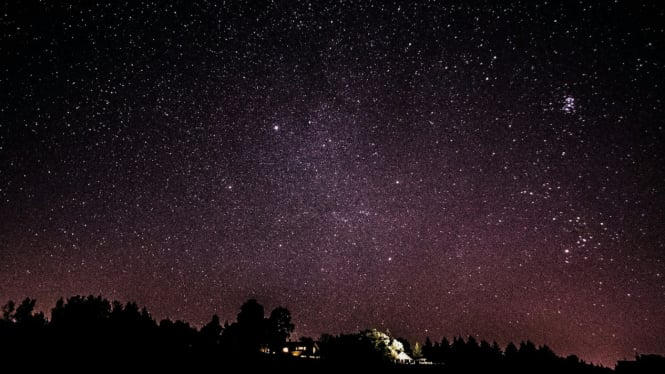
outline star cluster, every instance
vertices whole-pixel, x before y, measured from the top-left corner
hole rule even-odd
[[[299,335],[350,332],[374,326],[415,341],[462,334],[506,343],[528,339],[606,366],[637,353],[665,353],[665,136],[662,101],[665,39],[665,7],[656,2],[584,1],[563,4],[525,1],[508,4],[369,1],[312,2],[300,1],[48,2],[8,2],[0,11],[0,302],[34,296],[45,309],[61,296],[90,293],[146,305],[158,318],[178,318],[202,325],[215,313],[232,320],[243,301],[254,296],[269,307],[284,305],[292,311]]]

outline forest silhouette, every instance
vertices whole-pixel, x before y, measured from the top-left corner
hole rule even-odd
[[[116,372],[121,371],[172,369],[231,372],[243,369],[301,372],[338,372],[347,368],[365,368],[369,371],[396,372],[465,373],[613,373],[612,369],[587,363],[575,356],[559,357],[547,346],[537,346],[528,340],[517,345],[510,343],[503,349],[495,342],[479,341],[472,336],[465,339],[461,337],[432,342],[428,337],[423,345],[416,343],[412,346],[406,339],[395,338],[376,330],[367,330],[352,334],[331,335],[324,334],[317,340],[305,337],[295,341],[289,340],[295,327],[289,310],[283,307],[274,308],[267,317],[263,305],[251,298],[241,306],[235,322],[222,324],[217,315],[199,329],[183,321],[166,319],[156,322],[145,308],[141,308],[134,302],[122,303],[91,295],[59,299],[51,311],[51,319],[35,310],[36,300],[27,298],[18,305],[10,301],[3,306],[0,324],[0,357],[5,368],[16,366],[28,369],[50,369],[60,367],[70,371]],[[665,373],[665,357],[644,354],[633,361],[620,361],[615,368],[617,373]]]

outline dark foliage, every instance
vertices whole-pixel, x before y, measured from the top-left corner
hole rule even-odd
[[[445,338],[440,342],[431,343],[428,337],[423,350],[423,355],[429,360],[436,364],[440,364],[446,367],[447,372],[496,372],[519,373],[610,373],[610,369],[586,363],[573,355],[565,358],[557,356],[547,345],[536,347],[531,341],[521,342],[518,348],[514,343],[509,343],[503,352],[496,342],[490,343],[483,340],[479,342],[471,335],[466,341],[461,337],[454,337],[452,343]]]
[[[616,366],[616,372],[619,374],[660,374],[665,373],[665,357],[657,355],[637,355],[635,361],[619,361]]]
[[[503,351],[496,342],[478,341],[475,337],[446,339],[433,342],[428,337],[424,344],[411,346],[402,338],[404,352],[422,355],[421,364],[397,365],[389,354],[384,340],[375,338],[371,330],[335,336],[324,334],[317,343],[309,337],[287,344],[294,327],[289,310],[278,306],[265,319],[263,306],[253,299],[243,304],[235,322],[222,325],[217,315],[198,330],[185,322],[166,319],[157,323],[146,310],[133,303],[110,302],[100,296],[75,296],[65,300],[60,298],[51,312],[51,321],[47,320],[43,313],[35,311],[36,300],[27,298],[18,305],[11,301],[3,306],[0,322],[0,351],[7,368],[14,363],[31,365],[33,369],[67,366],[85,371],[88,363],[104,364],[104,368],[90,369],[96,371],[129,370],[133,368],[153,369],[238,367],[299,372],[328,372],[347,367],[368,367],[385,372],[425,372],[456,373],[479,372],[532,373],[611,373],[610,369],[586,363],[575,356],[559,357],[547,346],[537,346],[530,341],[522,342],[517,346],[510,342]],[[654,355],[641,355],[634,361],[619,361],[616,373],[641,373],[664,372],[665,358]],[[317,355],[320,359],[302,359],[281,350],[290,346],[307,347],[307,356]]]

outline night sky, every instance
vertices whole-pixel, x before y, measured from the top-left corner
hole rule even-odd
[[[665,6],[660,2],[612,1],[475,3],[363,1],[248,1],[120,2],[19,0],[0,3],[0,303],[32,297],[47,311],[59,296],[95,294],[147,306],[155,318],[183,319],[199,326],[217,312],[223,320],[234,320],[241,303],[254,296],[269,310],[281,304],[292,310],[297,336],[358,331],[372,326],[412,340],[473,335],[502,344],[528,339],[549,346],[559,355],[576,354],[586,360],[609,365],[638,353],[665,353],[665,138],[663,101],[665,62]]]

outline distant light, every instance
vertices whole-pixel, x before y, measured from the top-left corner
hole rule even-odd
[[[274,125],[273,128],[274,131],[278,131],[280,127],[278,126],[280,125]]]

